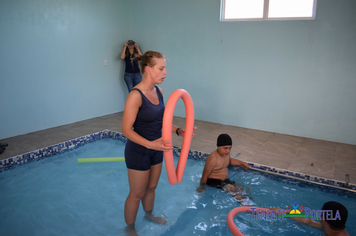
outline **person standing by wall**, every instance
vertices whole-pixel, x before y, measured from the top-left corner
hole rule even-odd
[[[129,92],[131,91],[133,87],[134,87],[141,82],[142,78],[142,77],[138,63],[138,59],[140,59],[142,55],[142,54],[137,43],[132,40],[128,40],[125,44],[124,48],[120,56],[121,60],[125,60],[125,70],[124,79],[126,83]]]

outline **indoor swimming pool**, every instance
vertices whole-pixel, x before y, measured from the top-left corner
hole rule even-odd
[[[122,157],[124,152],[124,143],[118,139],[106,138],[94,142],[90,142],[77,148],[68,145],[70,150],[7,170],[0,173],[0,235],[125,235],[123,230],[125,226],[124,215],[124,202],[129,191],[127,170],[124,162],[92,163],[78,163],[77,158],[104,157]],[[136,228],[139,235],[232,235],[226,224],[226,216],[230,210],[241,205],[236,200],[224,191],[208,187],[206,191],[200,193],[196,192],[204,166],[204,161],[189,158],[182,182],[175,185],[169,185],[165,165],[157,188],[154,214],[167,217],[168,225],[158,225],[143,219],[144,213],[141,205],[137,217]],[[346,228],[351,235],[356,235],[356,231],[352,225],[356,224],[356,198],[341,194],[337,194],[311,187],[306,187],[297,180],[276,178],[254,170],[245,171],[240,168],[232,168],[230,172],[230,179],[249,187],[252,198],[251,203],[259,207],[278,207],[284,209],[294,203],[298,203],[311,209],[319,210],[326,201],[337,201],[348,207],[349,215]],[[269,220],[253,220],[251,214],[243,213],[235,216],[235,222],[239,229],[246,235],[321,235],[321,231],[289,220],[285,221]],[[175,157],[176,164],[179,158]]]

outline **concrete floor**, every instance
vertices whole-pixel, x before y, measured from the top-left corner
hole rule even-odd
[[[216,149],[216,139],[219,134],[223,133],[227,133],[233,138],[233,146],[231,156],[241,153],[238,159],[246,161],[312,175],[338,180],[345,181],[345,174],[350,174],[350,183],[356,183],[356,145],[351,145],[281,134],[250,129],[196,120],[194,125],[198,128],[194,131],[194,137],[191,145],[191,149],[209,153]],[[0,140],[0,143],[8,143],[6,150],[0,155],[0,159],[4,159],[79,137],[106,129],[121,132],[122,116],[123,112],[113,114],[104,116],[40,131]],[[178,117],[174,117],[174,124],[180,127],[184,127],[185,119]],[[181,146],[182,138],[173,134],[173,145],[177,146]]]

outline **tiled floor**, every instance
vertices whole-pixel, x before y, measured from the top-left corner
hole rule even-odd
[[[306,138],[261,131],[238,127],[196,120],[195,125],[197,128],[191,145],[191,149],[210,153],[216,149],[216,139],[219,134],[223,133],[227,133],[233,138],[233,147],[231,156],[241,153],[238,158],[246,161],[312,175],[338,180],[345,181],[345,174],[350,174],[350,183],[356,183],[356,145],[350,145]],[[0,143],[7,143],[9,144],[4,153],[0,155],[0,159],[3,159],[76,138],[99,131],[106,129],[121,132],[122,112],[104,116],[36,132],[1,140]],[[185,119],[178,117],[174,117],[174,123],[180,127],[184,127]],[[173,145],[181,146],[182,138],[173,134]]]

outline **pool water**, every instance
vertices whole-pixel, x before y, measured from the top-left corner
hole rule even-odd
[[[77,163],[77,158],[94,157],[114,157],[123,156],[124,150],[124,144],[120,141],[112,139],[104,139],[84,146],[68,152],[17,167],[11,170],[0,173],[0,235],[125,235],[123,231],[125,227],[124,214],[124,203],[129,190],[126,167],[124,162],[98,163]],[[171,186],[168,182],[165,166],[163,166],[161,178],[156,193],[154,214],[167,216],[168,225],[157,225],[143,219],[144,213],[141,206],[137,217],[136,228],[139,235],[232,235],[226,224],[226,216],[230,210],[241,205],[228,194],[218,189],[207,187],[206,191],[199,193],[195,191],[198,186],[204,165],[204,161],[188,160],[182,183]],[[356,222],[356,208],[355,199],[323,192],[316,189],[301,187],[282,182],[273,181],[260,174],[253,171],[245,172],[240,168],[236,171],[230,170],[230,179],[249,187],[253,202],[260,207],[277,207],[284,208],[295,201],[311,209],[319,210],[324,202],[332,200],[341,202],[349,209],[349,217],[346,227],[351,235],[356,235],[356,230],[352,227]],[[289,220],[285,222],[278,221],[252,220],[251,214],[241,213],[234,218],[240,230],[246,235],[320,235],[321,231],[309,227]]]

